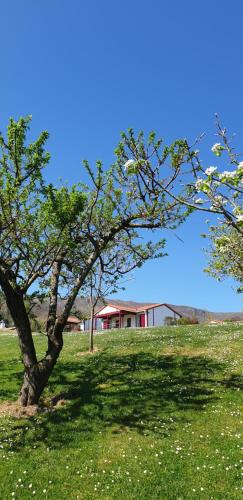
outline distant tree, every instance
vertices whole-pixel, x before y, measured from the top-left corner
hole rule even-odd
[[[106,171],[99,161],[94,171],[86,161],[84,165],[91,181],[88,186],[81,185],[58,188],[45,183],[42,172],[51,157],[44,149],[49,133],[43,132],[36,141],[26,144],[26,136],[30,121],[28,116],[17,121],[10,120],[6,139],[0,134],[0,283],[8,307],[17,330],[24,367],[24,379],[20,394],[20,404],[25,405],[37,404],[63,347],[63,331],[78,294],[85,288],[91,272],[103,256],[119,247],[121,241],[125,243],[135,264],[139,265],[147,259],[163,255],[164,239],[156,243],[144,241],[139,230],[174,229],[184,221],[193,208],[193,194],[185,189],[188,169],[194,155],[185,140],[178,140],[168,147],[152,133],[146,141],[141,132],[136,138],[132,130],[123,135],[116,151],[116,162]],[[37,358],[25,297],[37,298],[39,293],[49,295],[49,308],[46,326],[47,344],[46,353],[42,359]],[[65,305],[61,313],[57,314],[58,296],[66,297]]]
[[[89,348],[92,353],[94,349],[94,316],[96,307],[99,302],[105,304],[105,298],[109,295],[117,293],[120,290],[124,290],[124,284],[132,278],[130,274],[136,267],[140,267],[145,261],[155,255],[147,253],[146,257],[133,249],[129,248],[127,238],[121,237],[119,242],[100,256],[98,261],[89,276],[87,282],[87,299],[90,315],[89,319],[90,323],[90,339]]]

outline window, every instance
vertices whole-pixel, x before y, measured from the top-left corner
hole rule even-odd
[[[127,318],[127,325],[125,326],[130,327],[131,327],[131,318]]]

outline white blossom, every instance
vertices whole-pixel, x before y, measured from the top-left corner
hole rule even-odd
[[[213,174],[217,169],[217,167],[213,166],[208,167],[205,171],[205,174],[208,176]]]
[[[198,204],[203,204],[204,202],[204,200],[200,198],[199,198],[195,200],[195,203]]]
[[[221,144],[220,143],[216,143],[212,146],[211,150],[214,154],[215,153],[219,152],[222,148]]]
[[[134,165],[135,161],[133,159],[129,159],[129,161],[128,159],[124,165],[124,169],[127,170],[130,166]]]
[[[222,205],[226,205],[228,203],[227,199],[220,195],[217,195],[214,197],[214,201],[215,199],[216,203],[220,203]]]
[[[238,222],[243,222],[243,215],[237,215],[236,218]]]
[[[219,178],[221,179],[225,177],[231,178],[235,177],[236,173],[236,171],[226,171],[222,172],[220,175],[219,173]]]
[[[197,180],[195,184],[196,189],[199,190],[200,190],[202,186],[204,181],[202,181],[204,180],[200,178],[198,179]]]
[[[238,169],[240,170],[243,169],[243,161],[241,161],[238,165]]]

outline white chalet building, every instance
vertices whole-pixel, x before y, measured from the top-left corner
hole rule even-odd
[[[99,330],[116,328],[143,327],[163,326],[181,317],[181,314],[169,305],[165,303],[142,303],[119,301],[109,301],[108,303],[97,310],[94,316],[94,329]],[[89,330],[90,326],[90,320],[84,320],[83,330]]]

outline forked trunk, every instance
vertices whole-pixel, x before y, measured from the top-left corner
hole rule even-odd
[[[59,327],[59,330],[57,338],[54,334],[51,338],[48,338],[48,349],[44,358],[29,369],[25,369],[24,378],[23,384],[20,392],[20,396],[19,401],[22,406],[37,405],[42,394],[48,382],[61,351],[63,346],[62,332],[62,328]]]

